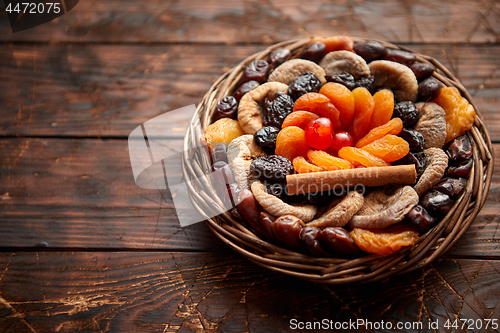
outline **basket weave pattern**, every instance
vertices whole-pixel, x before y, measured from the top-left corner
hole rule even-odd
[[[369,255],[354,259],[348,259],[329,257],[313,257],[286,249],[261,239],[241,220],[226,212],[215,217],[209,218],[214,206],[223,207],[212,185],[204,176],[211,167],[210,157],[207,151],[190,149],[199,145],[204,130],[209,124],[217,103],[223,97],[233,93],[245,67],[253,61],[259,59],[266,60],[270,52],[279,48],[287,48],[294,54],[312,39],[308,38],[279,43],[249,57],[221,77],[211,88],[200,103],[188,129],[184,142],[183,171],[193,205],[206,218],[206,222],[215,235],[230,247],[248,259],[265,268],[310,281],[331,284],[342,284],[354,282],[370,282],[384,279],[393,275],[405,273],[424,267],[451,248],[470,226],[484,204],[491,182],[493,170],[493,161],[491,141],[480,113],[466,89],[443,65],[433,58],[396,45],[380,41],[387,48],[399,49],[415,53],[417,62],[425,62],[434,65],[436,69],[433,76],[444,85],[456,87],[475,109],[477,115],[473,128],[467,133],[473,145],[473,168],[470,174],[464,194],[459,198],[446,216],[420,237],[416,245],[410,248],[403,249],[389,256]],[[353,38],[355,42],[362,42],[367,40],[359,38]]]

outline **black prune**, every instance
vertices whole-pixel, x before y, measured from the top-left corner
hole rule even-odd
[[[246,82],[241,85],[234,91],[233,96],[239,104],[240,99],[244,96],[243,95],[250,91],[254,89],[261,84],[258,82],[254,80],[252,80],[247,82]]]
[[[402,138],[406,141],[407,141],[410,147],[410,151],[415,152],[419,152],[423,150],[425,143],[425,139],[423,135],[419,132],[415,130],[406,128],[403,128],[399,135]]]
[[[283,63],[288,60],[291,59],[292,55],[290,51],[290,50],[284,48],[280,48],[271,52],[268,58],[268,62],[270,67],[270,71],[274,70],[276,68]]]
[[[244,69],[243,74],[238,83],[238,87],[239,86],[246,82],[253,80],[257,81],[261,84],[267,81],[269,73],[269,64],[264,60],[259,59],[252,62]]]
[[[410,226],[420,232],[424,232],[435,222],[435,218],[429,214],[429,213],[425,208],[420,205],[415,205],[405,217],[404,221]]]
[[[291,83],[288,88],[288,95],[290,95],[294,101],[298,99],[301,96],[307,93],[312,92],[319,92],[322,85],[319,79],[313,74],[313,73],[309,72],[301,76],[300,76]]]
[[[228,163],[227,154],[227,146],[224,144],[218,144],[216,147],[211,150],[212,162],[212,164],[215,164],[217,162],[223,162]]]
[[[397,117],[401,119],[404,127],[410,127],[418,121],[421,116],[421,114],[418,110],[413,102],[409,101],[403,101],[395,104],[393,112],[393,117]]]
[[[299,52],[295,57],[296,58],[304,59],[312,61],[316,63],[318,63],[325,56],[327,52],[325,44],[321,42],[317,41],[307,45],[301,50]]]
[[[318,236],[320,243],[324,249],[333,255],[339,256],[349,256],[359,254],[360,250],[346,229],[339,227],[328,227],[323,229]]]
[[[345,86],[350,90],[352,90],[356,87],[356,83],[354,77],[349,73],[341,73],[343,74],[333,75],[329,75],[325,76],[325,77],[328,82],[332,82],[339,83]]]
[[[465,190],[467,184],[467,180],[463,178],[455,178],[447,177],[442,179],[439,183],[434,186],[433,189],[445,194],[455,199],[459,197]]]
[[[322,257],[329,256],[327,252],[323,249],[318,239],[318,236],[321,231],[321,229],[315,227],[307,226],[302,229],[300,234],[300,238],[305,249],[310,253],[315,256]]]
[[[467,135],[463,135],[456,138],[450,142],[446,150],[451,164],[456,164],[466,160],[471,157],[473,152],[471,143]]]
[[[379,42],[375,41],[365,41],[367,42],[354,43],[353,50],[367,62],[368,62],[382,58],[386,51],[386,47]]]
[[[394,165],[407,165],[414,164],[417,172],[418,177],[419,176],[425,171],[427,160],[427,156],[422,152],[415,152],[417,153],[410,152],[404,157],[392,163]]]
[[[446,177],[447,176],[454,177],[460,177],[467,178],[469,175],[471,171],[473,164],[473,160],[474,159],[470,158],[469,159],[464,161],[457,165],[453,165],[448,167],[445,172]]]
[[[251,172],[252,172],[260,179],[266,180],[266,179],[275,181],[282,182],[286,180],[286,176],[294,173],[294,168],[292,162],[286,158],[281,156],[275,155],[268,156],[263,156],[256,159],[252,161],[250,168]]]
[[[449,211],[453,205],[454,201],[446,194],[440,192],[436,190],[431,189],[423,196],[421,200],[421,204],[430,214],[435,215],[446,215]]]
[[[369,76],[367,77],[362,77],[355,81],[355,88],[359,87],[363,87],[367,89],[367,90],[371,92],[373,88],[373,84],[375,79],[374,76]]]
[[[276,127],[270,126],[265,126],[257,131],[254,135],[254,142],[259,146],[260,146],[263,151],[269,155],[274,155],[276,147],[276,139],[278,134],[280,130]]]
[[[418,88],[418,101],[422,101],[424,102],[431,101],[438,97],[438,94],[439,96],[441,90],[441,86],[439,82],[434,78],[432,77],[428,77],[430,78],[425,79],[419,83]]]
[[[294,102],[290,96],[284,93],[280,92],[276,92],[272,99],[265,99],[265,109],[263,122],[265,126],[272,126],[280,128],[284,120],[293,110]]]
[[[416,77],[418,81],[422,81],[422,80],[427,78],[432,75],[435,69],[436,68],[432,65],[428,63],[414,63],[408,67],[412,70]]]
[[[216,108],[212,117],[212,122],[214,122],[222,118],[227,118],[236,119],[237,115],[238,107],[238,101],[232,96],[225,96],[218,102]]]
[[[405,65],[409,65],[413,64],[416,60],[416,56],[413,53],[397,49],[387,49],[387,50],[381,59],[385,60],[397,62]]]

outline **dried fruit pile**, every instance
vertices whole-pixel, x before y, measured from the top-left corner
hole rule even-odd
[[[232,95],[222,98],[217,105],[210,124],[206,129],[204,138],[211,151],[214,173],[219,174],[220,184],[214,185],[227,208],[238,207],[233,213],[244,219],[258,236],[289,248],[316,256],[360,256],[367,253],[387,255],[406,247],[415,245],[421,234],[429,230],[436,221],[446,214],[466,189],[467,179],[472,167],[472,145],[467,135],[475,120],[475,110],[456,88],[445,87],[432,75],[436,69],[429,63],[417,62],[413,53],[388,48],[376,41],[356,42],[345,35],[327,38],[315,38],[295,54],[284,48],[271,51],[267,60],[255,60],[245,68]],[[287,192],[287,175],[313,173],[317,178],[337,170],[393,166],[414,165],[419,178],[416,184],[402,186],[391,184],[381,187],[363,188],[362,195],[352,188],[342,188],[292,195]]]

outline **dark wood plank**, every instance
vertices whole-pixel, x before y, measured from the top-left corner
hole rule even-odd
[[[265,270],[234,254],[180,253],[92,253],[42,252],[38,253],[5,253],[0,255],[0,326],[3,332],[34,332],[81,331],[122,332],[165,332],[178,330],[182,332],[264,332],[303,332],[308,331],[294,329],[295,323],[327,320],[331,324],[362,320],[377,323],[392,323],[393,329],[378,330],[360,326],[358,331],[373,332],[393,332],[398,322],[408,325],[422,325],[422,330],[414,329],[398,330],[409,332],[417,331],[430,332],[429,322],[439,322],[439,331],[443,331],[446,320],[464,319],[477,320],[500,318],[500,262],[493,260],[438,260],[428,268],[375,284],[339,286],[328,286],[307,282]],[[336,329],[330,331],[345,332],[357,330]],[[479,332],[475,325],[469,332]],[[453,332],[467,332],[464,328]]]
[[[6,41],[66,41],[89,42],[167,42],[267,43],[314,35],[348,34],[353,36],[370,37],[392,41],[441,43],[498,42],[500,31],[497,24],[500,14],[495,0],[456,1],[448,0],[437,3],[429,0],[416,3],[409,1],[386,0],[374,2],[366,1],[342,1],[332,4],[322,0],[302,1],[245,1],[229,2],[220,0],[200,1],[140,1],[105,1],[82,1],[69,13],[51,22],[23,32],[12,34],[6,15],[0,16],[0,34]]]
[[[5,247],[31,247],[40,242],[46,242],[52,248],[74,247],[83,248],[107,248],[209,250],[229,251],[219,243],[203,223],[181,229],[173,209],[173,203],[169,193],[142,189],[135,185],[131,169],[126,140],[58,139],[12,139],[0,139],[0,155],[2,159],[0,166],[0,231],[1,245]],[[455,247],[450,250],[449,255],[498,257],[499,228],[498,205],[500,198],[500,162],[496,160],[497,165],[488,200],[475,222]],[[181,150],[181,140],[170,140],[172,150]],[[495,144],[495,156],[500,155],[500,145]]]
[[[126,137],[139,124],[165,112],[191,104],[198,104],[208,89],[219,76],[251,54],[265,49],[265,45],[241,46],[199,45],[37,45],[24,45],[7,44],[0,52],[0,101],[4,106],[0,120],[0,135],[31,136],[99,136]],[[493,140],[500,141],[500,119],[497,115],[500,92],[500,82],[498,72],[500,65],[500,45],[411,45],[415,51],[434,56],[460,78],[473,96],[489,127]]]

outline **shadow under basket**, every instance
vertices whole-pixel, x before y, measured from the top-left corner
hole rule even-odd
[[[281,42],[247,58],[234,68],[223,75],[211,88],[200,103],[187,131],[184,142],[183,171],[193,205],[204,218],[209,227],[224,243],[248,259],[265,268],[310,281],[328,284],[346,284],[354,282],[370,282],[385,279],[393,275],[407,273],[423,267],[429,264],[452,247],[470,226],[484,204],[491,182],[493,170],[493,161],[491,141],[481,115],[470,95],[460,82],[441,64],[433,58],[387,42],[379,41],[388,48],[404,50],[415,54],[417,62],[429,63],[435,66],[434,78],[446,86],[456,87],[475,109],[477,116],[472,129],[467,132],[473,146],[473,167],[468,179],[466,189],[445,217],[436,223],[431,229],[421,236],[415,246],[404,248],[389,256],[375,255],[367,255],[354,259],[349,259],[330,257],[315,257],[289,250],[259,238],[244,221],[227,212],[215,216],[214,207],[223,207],[222,203],[206,175],[211,171],[211,160],[207,149],[199,149],[204,130],[209,124],[217,103],[223,97],[233,93],[245,67],[253,61],[259,59],[267,60],[269,53],[278,48],[287,48],[294,54],[312,39],[311,38]],[[353,38],[355,42],[362,42],[367,40],[359,38]]]

